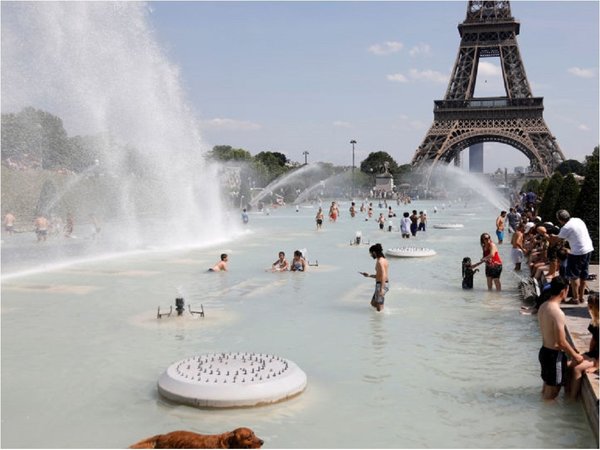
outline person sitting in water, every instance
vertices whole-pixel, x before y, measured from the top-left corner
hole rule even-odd
[[[306,261],[303,257],[301,252],[299,250],[295,250],[297,251],[294,251],[294,256],[292,261],[291,264],[290,270],[293,271],[306,271],[307,267],[307,265]]]
[[[207,271],[212,272],[227,271],[228,255],[224,253],[220,255],[221,260],[211,268]]]
[[[285,257],[285,253],[281,250],[278,254],[278,258],[272,265],[272,270],[273,272],[282,271],[287,271],[289,268],[289,264],[286,258]]]

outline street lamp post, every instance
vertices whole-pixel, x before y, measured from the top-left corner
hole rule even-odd
[[[350,142],[352,146],[352,196],[354,199],[355,187],[355,178],[354,174],[355,168],[355,145],[357,142],[356,140],[352,139]]]
[[[309,152],[308,151],[304,151],[302,154],[304,155],[305,163],[303,164],[307,165],[307,157],[309,154]]]

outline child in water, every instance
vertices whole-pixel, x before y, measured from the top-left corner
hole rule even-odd
[[[480,262],[474,265],[471,263],[471,259],[468,257],[464,257],[462,263],[462,289],[473,289],[473,282],[474,274],[480,270],[474,268],[482,263]]]

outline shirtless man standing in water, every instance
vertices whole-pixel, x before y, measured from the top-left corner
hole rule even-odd
[[[520,271],[522,262],[524,257],[523,239],[524,235],[523,233],[524,229],[524,225],[521,223],[515,227],[514,233],[511,239],[511,243],[512,247],[511,252],[511,256],[513,263],[515,263],[514,271]]]
[[[45,218],[42,214],[38,214],[34,222],[35,230],[37,237],[37,242],[46,241],[48,232],[49,223],[46,217]]]
[[[388,262],[384,256],[381,244],[377,243],[369,248],[369,253],[376,262],[375,267],[376,273],[372,275],[366,272],[359,272],[365,277],[375,278],[376,281],[375,290],[370,304],[378,311],[383,311],[384,305],[385,295],[389,289],[388,268]]]

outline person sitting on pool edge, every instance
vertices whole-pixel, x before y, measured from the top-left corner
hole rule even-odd
[[[212,272],[227,271],[228,256],[226,253],[222,253],[220,257],[220,261],[207,271]]]

